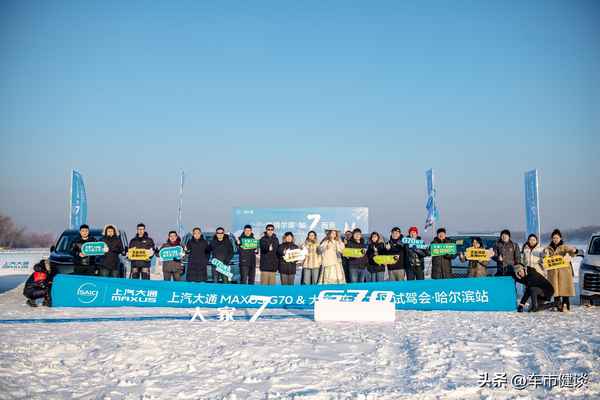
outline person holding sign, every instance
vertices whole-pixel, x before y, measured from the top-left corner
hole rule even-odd
[[[120,263],[119,255],[124,253],[123,245],[117,229],[114,225],[105,225],[103,232],[103,236],[101,241],[105,243],[105,254],[99,269],[100,275],[104,277],[119,277],[120,273],[119,269]]]
[[[443,255],[437,255],[433,256],[433,250],[432,253],[432,264],[431,279],[446,279],[453,278],[452,269],[452,260],[457,256],[455,251],[453,255],[450,251]],[[436,237],[433,239],[432,244],[453,244],[453,242],[447,238],[445,228],[438,228]]]
[[[533,312],[540,311],[547,307],[545,303],[550,300],[553,295],[554,291],[553,287],[549,281],[533,267],[526,267],[521,264],[514,265],[514,279],[525,286],[525,291],[517,309],[518,312],[522,312],[529,298],[531,298],[531,305],[528,311]]]
[[[279,241],[274,231],[274,224],[267,224],[264,234],[259,243],[260,251],[260,261],[259,265],[260,273],[260,283],[266,285],[276,285],[276,271],[278,270],[279,262],[277,255],[277,250],[279,246]]]
[[[342,254],[345,248],[344,244],[340,239],[338,230],[326,230],[326,237],[321,242],[319,248],[322,266],[318,281],[319,284],[339,284],[346,283],[346,278],[342,264]]]
[[[241,280],[240,284],[254,284],[256,275],[256,256],[258,252],[258,240],[254,238],[252,227],[251,225],[245,225],[243,231],[242,235],[240,235],[237,241],[239,249],[239,263]]]
[[[233,246],[229,238],[229,235],[225,234],[223,226],[216,229],[215,235],[210,244],[210,248],[213,258],[215,258],[222,262],[225,266],[229,266],[230,263],[233,256]],[[211,267],[213,282],[221,282],[228,283],[230,279],[217,271],[217,267],[213,264]]]
[[[295,278],[296,272],[297,261],[287,261],[286,256],[287,253],[293,250],[300,249],[294,242],[294,237],[292,232],[286,232],[283,237],[283,242],[279,245],[277,250],[277,254],[279,258],[279,263],[278,270],[280,274],[280,280],[282,285],[294,285]]]
[[[89,227],[86,223],[80,226],[79,232],[79,236],[72,244],[71,249],[71,253],[73,257],[74,270],[74,274],[79,275],[96,275],[96,257],[91,255],[86,255],[83,251],[84,244],[96,242],[97,241],[89,236]]]
[[[483,247],[483,240],[479,237],[471,237],[471,248],[466,249],[465,253],[461,252],[459,255],[459,259],[463,262],[468,261],[468,277],[483,277],[487,276],[487,268],[490,259],[493,254],[493,250],[488,250]]]
[[[522,259],[523,263],[526,267],[530,267],[536,269],[538,273],[546,277],[547,273],[543,266],[543,262],[544,252],[535,234],[530,234],[528,238],[526,243],[522,246]]]
[[[321,267],[321,255],[319,249],[319,244],[317,240],[317,235],[315,231],[309,231],[303,246],[303,248],[306,252],[306,256],[303,262],[302,277],[302,284],[317,284],[319,276],[319,272]]]
[[[396,262],[387,266],[388,270],[389,280],[394,281],[401,281],[406,279],[406,248],[402,241],[403,236],[399,227],[394,227],[390,233],[390,238],[385,247],[388,255],[394,256]]]
[[[208,241],[204,237],[200,228],[195,226],[192,231],[192,238],[187,243],[184,249],[188,257],[188,262],[186,274],[186,281],[191,282],[205,282],[208,278],[208,274],[207,270],[209,262],[210,246]]]
[[[356,257],[349,257],[348,263],[350,274],[350,279],[351,283],[361,283],[367,281],[367,269],[369,262],[368,257],[364,248],[364,239],[361,231],[358,227],[353,230],[353,235],[346,246],[346,250],[351,249],[355,249],[356,252],[363,255]],[[360,252],[356,251],[356,250],[360,250]]]
[[[130,278],[135,279],[150,280],[150,275],[151,259],[154,255],[155,251],[155,244],[152,238],[151,239],[145,230],[145,226],[142,222],[137,225],[136,236],[130,240],[128,256],[129,257],[132,251],[145,252],[145,256],[138,259],[131,259],[131,269]]]
[[[375,262],[375,257],[386,254],[385,244],[383,239],[378,232],[372,232],[369,238],[368,247],[366,253],[368,260],[367,272],[368,271],[367,281],[374,282],[385,281],[385,271],[386,267],[385,265],[381,265]]]
[[[560,312],[564,312],[566,305],[566,310],[570,312],[570,296],[575,296],[575,289],[573,280],[574,272],[571,262],[571,258],[576,255],[577,251],[575,247],[564,244],[560,230],[554,229],[551,236],[551,243],[544,249],[545,261],[549,258],[557,256],[563,257],[558,268],[546,268],[548,278],[554,289],[554,295],[555,305]]]
[[[408,243],[404,245],[406,249],[406,272],[407,280],[424,280],[424,267],[425,263],[424,260],[428,253],[427,249],[421,248],[415,244]],[[408,232],[409,234],[409,238],[413,240],[421,241],[421,237],[418,234],[418,228],[414,226],[409,228]]]
[[[501,233],[500,238],[496,243],[494,247],[494,255],[492,258],[497,264],[497,269],[496,276],[512,276],[514,273],[513,266],[521,263],[521,256],[518,244],[511,240],[511,234],[508,229],[504,229]]]
[[[168,249],[179,253],[179,256],[175,255],[172,259],[170,254],[168,258],[163,259],[162,264],[163,280],[168,281],[181,281],[181,276],[183,273],[183,266],[181,260],[183,256],[183,250],[181,247],[181,240],[176,231],[173,230],[168,233],[167,241],[160,246],[159,256],[163,257],[160,252],[164,249]]]

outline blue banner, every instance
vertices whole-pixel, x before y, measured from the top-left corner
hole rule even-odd
[[[437,206],[436,189],[434,183],[434,173],[432,169],[426,171],[427,189],[427,204],[426,202],[427,215],[424,230],[427,231],[427,229],[435,225],[439,218],[439,214]]]
[[[496,277],[390,282],[392,281],[342,285],[312,285],[280,286],[221,284],[140,280],[69,275],[56,275],[52,287],[52,305],[58,307],[118,307],[122,306],[187,308],[194,307],[217,307],[256,308],[261,304],[251,296],[271,296],[270,308],[310,309],[314,307],[314,303],[318,298],[348,301],[364,301],[388,299],[394,302],[397,309],[428,310],[487,311],[513,311],[516,307],[514,280],[510,277]]]
[[[541,235],[539,212],[539,183],[537,170],[532,170],[525,173],[525,205],[526,227],[526,234],[536,234],[539,240],[541,240]]]
[[[79,229],[80,225],[87,223],[87,201],[84,183],[82,175],[77,171],[73,169],[72,173],[70,195],[70,214],[69,225],[71,229]]]
[[[368,232],[368,208],[362,207],[319,207],[315,208],[233,208],[232,229],[236,237],[240,235],[245,224],[250,224],[259,235],[263,232],[266,225],[270,223],[274,225],[279,237],[285,232],[289,231],[293,233],[297,242],[303,241],[309,231],[314,230],[320,239],[324,237],[326,229],[335,229],[342,231],[359,228],[364,232]]]

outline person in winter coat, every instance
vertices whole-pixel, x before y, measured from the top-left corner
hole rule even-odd
[[[415,245],[405,244],[406,252],[406,276],[407,280],[424,280],[424,260],[428,253],[427,249],[420,249]],[[418,236],[418,228],[414,226],[409,228],[408,234],[411,239],[421,240],[421,236]]]
[[[387,265],[389,280],[394,281],[406,280],[406,248],[402,241],[403,236],[402,236],[400,228],[394,227],[390,233],[390,238],[388,242],[385,246],[386,254],[394,256],[397,261],[393,264]]]
[[[546,302],[550,300],[554,293],[554,289],[552,285],[543,275],[539,273],[537,269],[532,267],[526,267],[521,264],[514,265],[514,279],[525,286],[525,291],[517,310],[522,312],[529,298],[531,298],[531,305],[529,311],[534,312],[547,308]]]
[[[556,229],[552,233],[551,238],[551,242],[544,250],[544,255],[548,257],[559,255],[562,256],[568,265],[568,268],[551,269],[547,271],[547,276],[554,289],[554,293],[555,305],[560,312],[565,311],[565,305],[567,311],[570,311],[570,296],[575,296],[575,289],[573,279],[574,273],[571,261],[573,257],[577,254],[577,248],[564,244],[560,230]]]
[[[317,284],[321,265],[321,255],[319,249],[319,244],[317,240],[317,235],[315,231],[310,231],[304,243],[303,247],[307,254],[302,264],[303,267],[302,272],[302,284]]]
[[[82,247],[85,243],[97,241],[95,239],[89,236],[89,226],[85,224],[80,226],[79,233],[79,237],[71,244],[71,253],[73,257],[74,270],[74,274],[79,275],[96,275],[96,256],[86,256],[82,251]]]
[[[443,255],[441,256],[432,256],[432,264],[431,279],[446,279],[453,278],[452,269],[452,261],[457,255]],[[432,243],[454,243],[446,237],[446,232],[445,228],[439,228],[437,231],[437,236],[433,239]]]
[[[188,262],[186,274],[186,281],[191,282],[204,282],[208,280],[208,269],[210,250],[210,244],[203,236],[201,229],[198,226],[192,229],[192,238],[187,243],[184,249],[188,257]]]
[[[183,267],[182,263],[181,258],[176,258],[172,260],[166,260],[162,261],[162,265],[163,279],[166,281],[181,281],[181,276],[183,273]],[[176,231],[169,231],[167,241],[159,248],[161,249],[169,247],[181,246],[181,240]]]
[[[350,281],[353,283],[361,283],[367,281],[367,268],[369,264],[369,259],[365,252],[362,257],[353,258],[349,258],[348,264],[351,278]],[[351,248],[364,249],[364,237],[363,239],[361,229],[357,228],[353,230],[353,235],[352,239],[348,241],[346,248]]]
[[[379,255],[384,255],[387,253],[384,241],[378,232],[372,232],[369,237],[368,246],[366,253],[368,260],[368,265],[367,270],[368,272],[367,281],[374,282],[385,281],[385,265],[378,265],[373,258]]]
[[[267,224],[264,234],[259,243],[260,251],[260,261],[259,265],[260,273],[260,283],[266,285],[275,285],[276,281],[276,271],[278,270],[279,262],[277,255],[277,250],[279,246],[279,241],[274,231],[274,226],[271,224]]]
[[[117,228],[113,225],[105,225],[103,232],[103,236],[101,241],[105,243],[105,254],[102,260],[99,271],[100,275],[104,277],[114,277],[116,278],[120,276],[120,267],[121,263],[119,257],[120,255],[124,254],[124,248]]]
[[[240,235],[237,242],[239,250],[239,264],[240,268],[241,284],[249,284],[253,285],[255,283],[256,275],[256,258],[258,251],[258,246],[255,248],[246,248],[245,243],[249,241],[252,242],[255,240],[251,225],[245,225],[243,231],[242,235]]]
[[[210,248],[212,257],[218,259],[225,265],[229,265],[234,253],[232,244],[229,235],[225,234],[224,228],[218,227],[216,230],[215,235],[210,244]],[[211,270],[214,283],[220,282],[229,283],[229,278],[219,273],[213,264]]]
[[[279,258],[279,265],[278,269],[280,274],[281,285],[293,285],[295,280],[297,261],[286,261],[285,257],[288,252],[299,248],[294,242],[294,235],[290,232],[286,232],[283,237],[283,241],[278,247],[277,254]]]
[[[321,260],[322,266],[318,281],[319,284],[339,284],[346,283],[346,278],[342,264],[342,253],[345,247],[344,243],[340,239],[338,230],[326,230],[326,237],[320,242],[319,251],[321,255]]]
[[[131,260],[131,270],[130,277],[133,279],[137,279],[150,280],[150,275],[151,259],[154,255],[156,251],[156,247],[152,237],[151,239],[145,230],[146,226],[140,222],[137,226],[136,236],[130,240],[129,249],[145,249],[148,255],[148,260]]]
[[[539,243],[538,237],[534,234],[530,234],[526,242],[523,246],[522,251],[522,261],[525,266],[533,268],[537,270],[537,272],[546,277],[547,274],[543,266],[544,251]]]
[[[346,281],[346,283],[350,283],[349,260],[350,259],[346,257],[342,257],[342,265],[344,274]],[[352,238],[352,231],[348,230],[344,232],[343,243],[345,247]]]
[[[512,276],[514,273],[513,266],[521,263],[519,245],[511,240],[511,234],[508,229],[504,229],[501,233],[501,237],[494,246],[494,255],[492,258],[497,264],[497,269],[496,276]]]
[[[460,261],[463,262],[468,261],[468,277],[483,277],[487,276],[487,267],[490,261],[474,260],[467,260],[465,254],[461,252],[459,256]],[[483,240],[479,237],[471,237],[471,246],[476,249],[483,249]],[[489,253],[492,251],[488,251],[488,255]]]
[[[37,299],[43,299],[43,306],[51,306],[50,297],[50,288],[51,284],[50,277],[50,264],[48,260],[42,260],[33,266],[34,271],[27,279],[23,290],[23,294],[27,299],[27,304],[32,307],[37,307]]]

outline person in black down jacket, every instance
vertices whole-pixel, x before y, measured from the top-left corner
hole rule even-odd
[[[205,282],[208,278],[208,270],[207,270],[209,262],[210,246],[209,242],[203,237],[201,229],[199,227],[195,227],[192,231],[192,238],[186,243],[185,250],[188,255],[188,263],[186,275],[186,280],[190,282]]]
[[[255,248],[243,248],[245,242],[255,240],[251,225],[245,225],[243,231],[242,235],[239,236],[238,240],[240,273],[241,284],[254,284],[256,275],[256,256],[258,252],[258,246]]]
[[[501,233],[500,239],[496,243],[493,248],[494,252],[494,256],[492,258],[497,264],[497,269],[496,276],[512,276],[514,272],[513,266],[521,263],[521,253],[518,244],[512,241],[510,232],[508,229],[504,229]]]
[[[260,241],[260,262],[259,266],[260,272],[260,283],[266,285],[274,285],[276,282],[276,272],[278,268],[279,261],[277,255],[277,250],[279,246],[279,242],[277,237],[274,232],[274,227],[272,224],[268,224],[264,234]]]
[[[453,278],[452,269],[452,261],[457,255],[445,255],[441,256],[432,256],[432,264],[431,279],[446,279]],[[432,243],[454,243],[450,240],[446,237],[446,232],[445,228],[439,228],[437,231],[437,236],[433,239]]]
[[[348,266],[350,273],[352,283],[361,283],[367,281],[367,266],[369,265],[369,261],[365,251],[361,257],[348,257]],[[347,242],[346,248],[351,248],[364,249],[365,242],[360,229],[358,228],[353,230],[353,237]]]
[[[50,289],[51,283],[49,269],[50,264],[48,260],[42,260],[33,266],[34,271],[28,278],[25,283],[23,291],[23,295],[27,298],[27,304],[32,307],[37,307],[37,299],[43,299],[43,305],[47,306],[51,306],[50,297]]]
[[[378,232],[372,232],[370,236],[367,250],[366,254],[368,258],[368,265],[367,270],[369,273],[367,280],[371,282],[385,281],[385,265],[379,265],[374,261],[374,257],[386,254],[385,244],[382,237],[380,236]]]
[[[101,276],[106,277],[120,277],[120,263],[119,255],[124,254],[124,248],[117,228],[113,225],[105,225],[103,232],[103,236],[101,240],[106,245],[105,250],[107,250],[103,258],[99,271]]]
[[[156,251],[155,243],[145,230],[145,225],[140,222],[137,226],[136,236],[130,240],[129,249],[135,248],[146,250],[149,256],[147,260],[131,260],[131,269],[130,278],[137,279],[150,280],[150,275],[151,259],[154,255]]]
[[[210,249],[213,258],[220,260],[224,265],[229,265],[233,256],[233,246],[229,237],[224,231],[224,228],[220,227],[216,229],[215,235],[210,244]],[[219,273],[214,265],[211,265],[212,277],[214,282],[222,282],[227,283],[229,282],[229,278]]]
[[[428,253],[427,249],[420,249],[415,245],[405,245],[407,253],[406,254],[407,266],[406,270],[407,280],[424,280],[424,260]],[[418,231],[417,227],[409,227],[409,237],[417,240],[421,240],[421,236],[418,236]]]
[[[394,281],[398,281],[405,280],[406,276],[406,248],[402,241],[403,236],[400,228],[395,227],[391,230],[389,242],[386,245],[386,250],[388,255],[393,255],[397,259],[396,263],[388,265],[389,280]]]
[[[83,244],[97,241],[89,236],[89,226],[85,224],[80,226],[79,232],[79,236],[72,244],[71,249],[71,253],[73,257],[74,270],[74,274],[79,275],[96,275],[96,256],[87,256],[82,253],[82,248]]]
[[[525,267],[521,264],[514,265],[514,279],[525,286],[525,291],[517,310],[521,313],[528,300],[531,297],[531,305],[529,311],[535,312],[549,307],[549,303],[547,304],[554,294],[554,288],[550,282],[534,268],[530,267]]]
[[[294,242],[294,235],[290,232],[286,232],[283,237],[283,243],[279,245],[277,250],[277,254],[279,258],[279,265],[278,269],[280,274],[280,278],[282,285],[293,285],[295,280],[296,271],[297,263],[296,261],[291,262],[285,261],[284,257],[288,251],[294,250],[299,248]]]

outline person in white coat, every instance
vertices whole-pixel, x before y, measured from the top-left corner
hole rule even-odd
[[[533,268],[543,276],[547,278],[547,274],[543,266],[544,251],[542,247],[539,242],[538,237],[534,234],[530,234],[526,242],[523,246],[522,251],[522,256],[523,264],[527,267]]]
[[[339,284],[346,283],[346,280],[342,264],[342,254],[345,247],[344,243],[340,239],[339,232],[336,230],[330,230],[326,232],[326,236],[321,243],[319,247],[321,258],[322,269],[318,281],[319,284]]]

